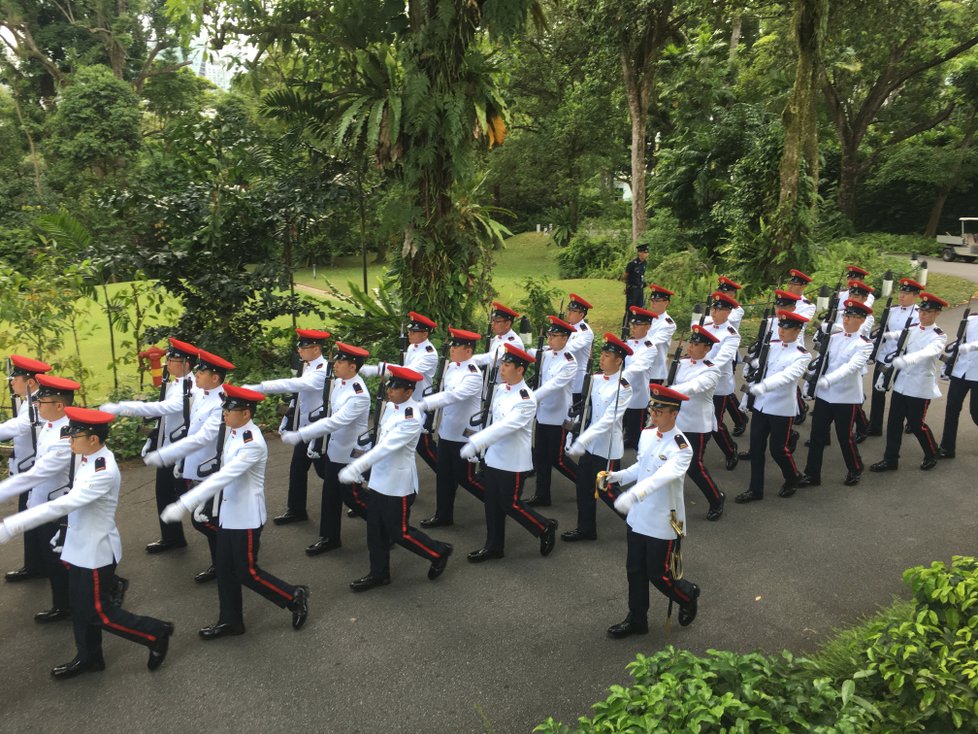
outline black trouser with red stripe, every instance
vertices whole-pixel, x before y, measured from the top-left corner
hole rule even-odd
[[[637,449],[638,442],[646,423],[647,415],[647,407],[641,408],[626,408],[623,418],[623,435],[625,448]]]
[[[680,543],[679,539],[665,540],[651,537],[637,533],[628,527],[626,538],[627,547],[626,570],[628,582],[628,594],[629,612],[634,617],[646,619],[650,604],[649,585],[650,583],[669,599],[681,605],[688,604],[691,598],[692,584],[687,579],[675,580],[672,573],[672,558],[674,553],[678,552]]]
[[[326,475],[323,486],[323,494],[321,508],[320,537],[336,541],[341,541],[341,523],[342,509],[344,504],[349,508],[359,517],[366,519],[368,510],[367,492],[359,484],[342,484],[339,479],[339,473],[346,465],[326,459]]]
[[[324,466],[325,458],[311,459],[307,454],[309,443],[301,442],[294,446],[289,469],[289,482],[287,502],[288,509],[297,512],[307,513],[308,472],[312,466],[320,478],[324,478]]]
[[[191,513],[191,523],[195,530],[204,535],[208,544],[211,560],[211,565],[216,567],[218,522],[216,515],[213,511],[213,504],[216,499],[211,500],[207,500],[204,504],[203,514],[205,518],[202,522],[195,517],[196,511]],[[188,491],[198,484],[203,480],[185,480],[185,491]]]
[[[459,484],[480,501],[485,502],[485,488],[476,476],[476,472],[478,465],[461,458],[459,454],[464,442],[450,441],[440,437],[437,444],[436,495],[436,517],[446,522],[453,522],[454,514],[454,502]]]
[[[437,473],[438,469],[437,464],[437,444],[432,433],[423,432],[420,437],[417,447],[417,453],[433,472]]]
[[[735,427],[747,426],[748,418],[747,413],[740,408],[738,401],[734,400],[732,395],[728,395],[729,401],[726,405],[726,410],[729,414]],[[721,423],[718,417],[718,425]],[[726,432],[725,426],[722,430]]]
[[[706,466],[704,462],[704,453],[713,433],[702,433],[682,431],[689,441],[694,453],[687,475],[701,491],[711,507],[719,507],[721,499],[721,492]]]
[[[966,397],[970,390],[969,412],[973,422],[978,426],[978,381],[969,380],[951,376],[947,396],[947,400],[941,446],[947,453],[954,453],[956,449],[956,440],[959,422],[959,417]]]
[[[46,575],[46,566],[43,555],[38,551],[39,545],[37,538],[39,530],[36,529],[25,531],[23,540],[24,550],[24,568],[33,575],[42,576]],[[28,500],[30,491],[26,491],[18,496],[18,512],[22,512],[27,509]]]
[[[599,471],[617,471],[620,460],[611,460],[610,465],[605,457],[599,456],[587,452],[579,459],[576,486],[576,497],[578,514],[577,529],[585,533],[596,533],[596,494],[620,517],[614,507],[614,502],[619,494],[619,485],[610,485],[606,491],[596,490],[596,478]]]
[[[173,467],[162,467],[157,469],[155,481],[155,492],[157,508],[157,515],[160,527],[160,538],[165,542],[181,544],[186,542],[182,522],[167,523],[158,518],[165,508],[176,501],[181,493],[182,482],[173,475]]]
[[[887,424],[884,458],[887,462],[896,464],[899,459],[904,423],[905,422],[917,439],[924,453],[924,459],[936,458],[937,446],[931,431],[925,422],[926,414],[930,401],[929,399],[906,396],[894,390],[891,398]]]
[[[711,434],[726,458],[731,458],[737,454],[737,448],[723,421],[725,412],[730,412],[735,424],[739,425],[733,411],[737,411],[745,416],[743,423],[747,422],[746,414],[741,411],[733,394],[719,395],[715,394],[713,398],[716,419],[718,428]]]
[[[95,569],[91,569],[70,565],[68,570],[70,603],[78,657],[85,663],[102,661],[102,629],[125,639],[147,646],[152,646],[164,631],[164,622],[155,618],[136,615],[121,608],[110,604],[110,595],[114,585],[116,563]]]
[[[369,489],[369,507],[367,517],[367,542],[370,560],[370,575],[380,579],[390,577],[390,546],[395,543],[429,561],[438,560],[447,549],[445,544],[432,538],[410,525],[410,509],[418,495],[414,494],[403,496],[391,496]]]
[[[552,471],[554,467],[562,474],[573,482],[576,482],[578,468],[569,458],[564,455],[564,443],[566,432],[562,425],[554,425],[537,423],[535,436],[534,459],[534,466],[536,470],[536,496],[549,502],[551,497]]]
[[[792,417],[769,415],[757,409],[752,409],[753,416],[750,425],[750,453],[751,469],[749,491],[763,497],[764,485],[765,451],[770,443],[770,454],[781,470],[783,478],[787,481],[797,479],[799,474],[789,447],[793,421]]]
[[[30,536],[30,542],[36,546],[31,550],[42,558],[44,565],[44,571],[48,578],[52,593],[53,608],[60,609],[70,609],[70,604],[67,567],[61,561],[59,553],[55,552],[50,542],[53,537],[59,533],[65,518],[38,526]]]
[[[509,515],[536,537],[542,536],[549,520],[536,512],[521,500],[521,495],[525,474],[520,472],[512,472],[487,466],[484,477],[485,487],[485,512],[487,528],[487,538],[485,547],[492,551],[500,551],[504,550],[506,516]]]
[[[243,624],[242,586],[246,586],[281,608],[290,607],[296,588],[258,567],[258,557],[262,528],[246,529],[228,529],[221,527],[217,536],[217,562],[215,568],[217,576],[220,610],[218,624]]]
[[[860,404],[848,404],[830,403],[818,397],[814,402],[808,455],[804,474],[816,479],[821,479],[824,449],[829,443],[831,426],[834,421],[836,433],[847,469],[851,474],[860,474],[863,470],[863,463],[853,436],[861,409]]]
[[[875,386],[883,370],[884,365],[875,361],[871,385],[871,404],[869,420],[869,431],[877,435],[882,433],[886,410],[886,391],[875,390]]]

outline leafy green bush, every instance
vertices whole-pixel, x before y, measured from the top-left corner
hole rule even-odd
[[[624,230],[609,230],[599,233],[592,233],[581,228],[570,240],[566,246],[558,250],[555,256],[560,277],[564,279],[579,278],[596,278],[617,279],[621,277],[624,271],[624,262],[628,260],[630,235]]]
[[[558,315],[557,299],[563,296],[563,290],[550,286],[548,278],[544,277],[538,278],[529,277],[519,281],[524,295],[523,299],[518,302],[515,307],[521,314],[525,314],[529,319],[532,325],[534,335],[538,334],[541,329],[545,327],[548,315]],[[515,325],[518,331],[519,324]]]

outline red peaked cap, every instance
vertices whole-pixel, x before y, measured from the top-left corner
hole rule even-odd
[[[504,344],[505,352],[501,361],[507,361],[519,365],[526,366],[536,361],[532,356],[522,349],[510,343]]]
[[[732,309],[740,306],[739,302],[732,297],[720,291],[716,291],[710,295],[715,306],[718,302],[724,304]]]
[[[51,394],[73,392],[81,389],[81,385],[73,380],[45,374],[37,374],[37,380],[42,389],[38,393],[45,394]]]
[[[775,302],[781,301],[786,302],[795,303],[801,299],[800,295],[795,294],[779,289],[775,291]]]
[[[325,331],[309,329],[300,329],[296,328],[296,333],[299,338],[300,345],[321,344],[331,337],[330,333]]]
[[[657,315],[652,312],[637,306],[631,306],[630,310],[632,314],[632,321],[636,321],[641,323],[646,322],[650,323],[657,318]]]
[[[947,308],[950,304],[945,300],[932,293],[926,292],[922,292],[920,295],[921,304],[917,308],[925,310],[931,310],[931,304],[936,304],[941,308]]]
[[[846,265],[847,276],[851,278],[855,274],[861,278],[869,275],[870,273],[861,267],[854,265]]]
[[[843,305],[845,313],[867,316],[873,312],[872,308],[861,302],[850,299],[846,299]]]
[[[694,324],[692,328],[693,334],[690,338],[691,340],[695,337],[699,340],[705,343],[715,344],[719,342],[719,338],[714,335],[704,327],[698,324]]]
[[[448,331],[453,342],[457,346],[477,343],[483,336],[479,334],[471,331],[449,327]]]
[[[407,383],[411,383],[410,386],[413,386],[424,379],[423,375],[412,369],[396,365],[388,365],[387,370],[394,379]]]
[[[517,312],[498,302],[493,301],[492,304],[492,311],[493,315],[499,315],[511,319],[516,319],[519,315]]]
[[[784,310],[778,310],[776,315],[779,321],[786,320],[794,323],[800,326],[808,322],[809,318],[797,313]]]
[[[568,334],[578,331],[576,327],[554,315],[549,315],[548,318],[551,324],[548,331],[553,332],[562,332]]]
[[[652,407],[670,407],[679,408],[682,402],[688,400],[688,396],[673,389],[662,385],[650,385],[651,403]]]
[[[790,278],[788,279],[797,282],[805,283],[809,283],[813,280],[811,277],[799,270],[795,269],[791,269],[789,272]]]
[[[256,403],[265,399],[265,395],[257,391],[228,383],[224,383],[222,389],[225,395],[225,407],[229,407],[231,403]]]
[[[570,293],[569,296],[570,300],[568,308],[572,308],[576,306],[582,307],[585,310],[589,310],[593,308],[593,305],[580,296],[574,293]]]
[[[874,290],[872,287],[860,280],[854,279],[848,281],[849,292],[851,293],[855,290],[860,290],[865,292],[868,294],[873,294]]]
[[[339,354],[344,357],[365,358],[369,356],[369,351],[363,348],[350,345],[340,342],[336,342],[335,346]]]
[[[601,351],[611,351],[616,353],[623,357],[633,355],[633,350],[621,339],[612,333],[606,332],[604,335],[605,343]]]
[[[200,350],[192,344],[170,337],[168,341],[170,346],[168,353],[178,356],[196,357]]]
[[[411,310],[409,313],[410,322],[408,325],[408,330],[421,330],[434,331],[437,327],[437,323],[425,316]]]
[[[197,349],[198,367],[205,366],[228,371],[235,369],[234,365],[220,356],[213,354],[201,349]]]
[[[725,285],[735,290],[739,290],[742,289],[742,285],[730,279],[725,276],[719,276],[719,282],[721,286]]]
[[[676,294],[668,289],[650,282],[649,287],[652,299],[667,298]]]
[[[13,375],[20,375],[44,373],[49,371],[53,368],[48,364],[39,360],[34,359],[17,355],[11,355],[10,360],[14,368]]]
[[[71,428],[75,428],[83,430],[88,430],[94,427],[111,423],[115,418],[114,414],[95,409],[69,406],[65,408],[65,413],[70,420]]]
[[[914,290],[919,292],[924,290],[925,286],[917,281],[910,278],[901,278],[899,282],[902,290]]]

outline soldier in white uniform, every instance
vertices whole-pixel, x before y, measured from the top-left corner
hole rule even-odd
[[[303,626],[308,615],[308,587],[290,585],[258,566],[261,533],[267,518],[264,492],[267,446],[261,431],[252,421],[258,402],[265,399],[263,394],[225,383],[222,411],[227,433],[222,449],[221,467],[164,510],[160,518],[172,523],[210,499],[219,505],[216,564],[220,612],[218,622],[200,629],[198,635],[206,641],[244,633],[242,586],[246,586],[281,608],[291,610],[293,627],[296,631]]]
[[[720,377],[713,394],[713,401],[716,426],[712,436],[724,454],[726,470],[733,470],[739,461],[737,444],[733,440],[724,423],[724,415],[729,412],[735,424],[734,434],[742,433],[747,424],[746,412],[740,411],[735,394],[736,385],[734,371],[742,336],[735,326],[730,323],[730,316],[738,309],[743,310],[734,298],[723,292],[717,291],[711,295],[710,315],[704,323],[704,329],[717,338],[705,357],[719,369]]]
[[[101,671],[105,668],[101,642],[103,629],[149,648],[148,669],[153,671],[160,667],[166,656],[174,625],[154,618],[135,615],[112,603],[110,593],[114,586],[114,570],[122,557],[121,540],[115,521],[121,478],[113,453],[104,445],[113,414],[90,409],[66,407],[72,453],[82,455],[71,491],[55,499],[43,503],[7,518],[0,524],[0,544],[9,541],[13,535],[57,520],[67,515],[68,519],[61,560],[68,565],[70,602],[77,654],[71,661],[52,669],[51,674],[55,679],[67,679],[83,673]]]
[[[889,364],[896,349],[898,336],[906,325],[914,326],[918,323],[917,310],[917,300],[924,286],[911,278],[902,278],[899,282],[899,287],[897,297],[898,303],[890,309],[885,323],[880,323],[879,328],[885,332],[875,359],[874,371],[871,384],[875,385],[884,369]],[[869,418],[868,436],[882,436],[885,415],[887,391],[872,389],[871,394],[871,408]],[[890,332],[897,336],[887,338]]]
[[[824,450],[827,445],[833,421],[847,470],[843,485],[852,486],[858,483],[863,470],[863,465],[854,436],[856,418],[864,399],[863,386],[863,373],[872,349],[872,342],[862,332],[863,324],[872,311],[861,302],[849,298],[843,305],[842,331],[831,336],[823,367],[816,383],[809,452],[802,482],[803,486],[820,486]]]
[[[846,276],[847,288],[851,288],[853,281],[863,282],[871,274],[861,267],[854,265],[848,265]],[[843,303],[850,298],[850,290],[841,290],[839,294],[839,303]],[[875,297],[871,291],[866,301],[866,305],[872,308],[875,301]]]
[[[649,397],[649,371],[658,353],[657,344],[648,336],[652,323],[657,317],[653,312],[633,305],[630,309],[631,316],[629,322],[630,337],[626,342],[631,352],[625,359],[624,376],[632,388],[632,393],[623,419],[624,441],[625,448],[635,448],[646,420]],[[660,338],[666,335],[661,331]]]
[[[33,398],[38,388],[37,375],[51,370],[51,366],[41,361],[13,354],[8,361],[8,380],[11,396],[18,396],[17,414],[0,425],[0,441],[13,441],[13,451],[7,462],[10,476],[30,469],[34,462],[38,414],[32,404]],[[24,563],[21,568],[5,573],[6,582],[15,582],[45,577],[45,560],[37,553],[38,543],[32,530],[24,535]],[[18,499],[18,512],[27,509],[29,493],[23,492]],[[26,399],[29,394],[32,400]]]
[[[61,496],[69,490],[73,478],[71,449],[65,408],[71,405],[75,392],[81,387],[79,383],[59,377],[37,374],[39,386],[34,403],[42,422],[38,434],[36,461],[30,469],[11,476],[0,483],[0,502],[16,497],[27,490],[28,496],[27,508],[32,508]],[[53,542],[61,531],[65,518],[58,518],[24,534],[37,546],[33,550],[42,557],[52,592],[52,608],[34,614],[35,621],[41,623],[53,622],[71,617],[68,587],[68,573],[59,556],[61,544]]]
[[[459,484],[481,502],[485,502],[485,487],[476,475],[475,464],[461,458],[460,451],[467,440],[471,419],[479,414],[482,389],[482,374],[472,359],[475,346],[482,337],[478,333],[449,327],[450,352],[439,392],[423,397],[419,402],[419,409],[426,414],[438,413],[433,421],[438,427],[436,486],[436,509],[434,515],[421,521],[422,528],[449,526],[454,524],[454,504]]]
[[[586,321],[588,311],[593,307],[590,303],[577,294],[570,293],[567,309],[566,322],[575,327],[575,331],[571,333],[566,349],[573,354],[577,364],[577,371],[572,386],[572,401],[575,405],[580,402],[588,366],[591,359],[594,340],[594,333]]]
[[[716,294],[722,294],[731,305],[724,322],[727,327],[739,332],[745,311],[738,301],[738,295],[742,285],[724,276],[720,276],[716,291],[710,296],[711,310],[717,299]],[[741,410],[736,400],[724,401],[724,412],[729,413],[734,425],[733,436],[743,435],[749,420],[747,413]],[[732,442],[723,423],[722,414],[718,416],[718,427],[725,435],[727,443],[720,444],[725,453],[728,463],[728,469],[734,468],[737,463],[737,456],[736,445]],[[703,325],[709,327],[714,320],[712,312],[705,319]],[[731,368],[735,367],[738,355],[735,351]],[[717,362],[718,367],[724,373],[724,366]],[[729,445],[733,445],[733,454],[728,452]],[[716,330],[711,329],[711,333],[717,334]]]
[[[956,452],[956,441],[960,414],[966,397],[970,390],[969,411],[972,421],[978,426],[978,353],[978,313],[969,314],[966,328],[957,347],[957,357],[949,378],[950,382],[947,394],[947,401],[943,431],[938,454],[940,459],[953,459]],[[954,346],[949,345],[945,351],[950,352]]]
[[[325,479],[323,484],[319,538],[305,549],[306,555],[315,556],[341,547],[342,508],[345,503],[356,516],[366,519],[367,513],[366,495],[359,486],[342,483],[339,479],[341,468],[353,461],[359,436],[367,431],[371,400],[368,390],[359,372],[370,353],[365,349],[337,341],[327,416],[296,431],[286,431],[281,433],[284,444],[295,445],[301,442],[310,443],[319,437],[328,437],[326,448]]]
[[[434,345],[430,342],[430,337],[437,327],[436,322],[416,312],[410,311],[407,327],[408,346],[404,354],[404,366],[421,374],[423,378],[422,384],[419,388],[418,399],[430,393],[435,374],[438,367],[439,355]],[[431,432],[422,432],[417,451],[419,455],[432,471],[437,473],[437,448]],[[381,362],[376,365],[364,365],[359,372],[362,377],[377,376],[394,363]]]
[[[228,372],[234,369],[234,365],[220,356],[198,349],[196,365],[194,369],[196,389],[193,395],[188,433],[185,437],[146,454],[144,463],[157,468],[176,465],[175,471],[183,480],[187,491],[220,467],[219,444],[222,424],[223,384]],[[192,526],[207,539],[211,562],[209,567],[195,575],[194,582],[203,583],[213,580],[216,576],[217,507],[208,505],[195,508],[192,519]]]
[[[811,356],[799,339],[806,318],[786,310],[779,310],[777,314],[779,339],[771,340],[769,355],[761,379],[748,387],[750,393],[755,399],[750,431],[750,455],[751,467],[749,488],[734,499],[740,504],[764,499],[764,486],[765,450],[770,446],[770,454],[781,470],[784,482],[779,492],[780,497],[792,497],[800,483],[801,475],[794,462],[791,447],[792,424],[797,413],[797,383],[806,371],[811,361]]]
[[[714,404],[714,393],[722,377],[718,366],[706,357],[708,353],[721,341],[707,328],[696,324],[688,341],[686,358],[680,362],[672,389],[687,396],[688,400],[679,414],[676,425],[688,439],[694,453],[687,475],[703,494],[708,504],[707,520],[718,521],[724,512],[725,493],[720,490],[705,464],[705,450],[717,427]]]
[[[631,398],[632,388],[623,375],[624,360],[633,352],[626,343],[611,333],[604,333],[605,342],[600,355],[600,374],[591,375],[590,406],[580,418],[590,422],[566,451],[569,456],[578,460],[578,473],[576,485],[577,527],[561,534],[562,540],[569,542],[596,540],[596,492],[612,510],[618,493],[614,484],[598,488],[596,482],[599,471],[616,471],[624,451],[622,423],[626,408]]]
[[[546,335],[548,346],[539,352],[532,348],[526,351],[535,358],[539,375],[534,393],[537,404],[534,455],[534,467],[536,471],[536,494],[525,502],[532,507],[551,506],[551,490],[552,474],[554,467],[572,482],[576,483],[577,467],[563,452],[566,434],[563,425],[572,404],[572,385],[578,370],[576,360],[568,348],[568,340],[577,328],[551,314],[548,319],[551,323]]]
[[[161,398],[156,401],[127,401],[103,404],[100,409],[114,415],[133,416],[158,419],[158,424],[144,446],[143,455],[187,436],[194,386],[192,371],[198,350],[193,345],[170,337],[166,358],[166,371],[169,379],[161,391]],[[157,515],[178,497],[183,488],[184,483],[176,478],[172,469],[160,466],[156,471],[155,487]],[[148,544],[145,549],[147,553],[155,554],[187,546],[182,523],[167,524],[160,521],[160,539]]]
[[[673,601],[679,605],[678,621],[681,626],[691,625],[697,614],[700,588],[681,575],[680,544],[685,534],[685,511],[683,495],[683,479],[694,455],[688,441],[675,424],[681,406],[688,397],[665,386],[654,386],[651,391],[652,426],[643,431],[635,463],[627,469],[609,474],[603,479],[609,483],[635,484],[619,496],[615,504],[617,510],[625,515],[628,527],[626,536],[627,548],[626,570],[628,582],[628,617],[608,629],[608,635],[615,639],[648,632],[649,588],[650,583],[669,599],[670,613]]]
[[[920,466],[921,470],[930,470],[937,465],[937,446],[932,433],[924,420],[931,400],[942,396],[937,383],[939,358],[947,343],[947,336],[935,323],[940,311],[949,304],[934,294],[921,292],[918,310],[919,324],[910,330],[903,354],[894,358],[891,363],[895,376],[892,383],[893,391],[888,417],[884,458],[869,468],[876,473],[898,469],[904,422],[917,439],[924,453],[924,459]]]
[[[484,452],[486,468],[484,477],[487,538],[483,547],[468,554],[468,561],[477,563],[504,557],[505,521],[508,514],[540,540],[540,554],[546,557],[553,550],[558,522],[540,515],[522,501],[521,494],[526,472],[532,469],[532,423],[536,410],[535,397],[524,381],[525,369],[535,360],[521,348],[506,344],[500,367],[503,384],[495,391],[491,405],[491,424],[472,435],[460,452],[460,457],[469,460]]]
[[[493,367],[497,368],[496,384],[502,384],[502,377],[497,373],[507,345],[515,346],[520,349],[525,349],[522,339],[512,328],[515,319],[520,316],[517,312],[498,302],[493,302],[490,314],[490,329],[493,336],[488,342],[484,353],[473,355],[473,361],[477,366],[485,369],[488,375]]]
[[[646,338],[652,342],[656,350],[656,354],[649,369],[649,382],[656,384],[663,384],[668,375],[668,359],[672,338],[676,330],[677,325],[667,312],[668,306],[673,292],[661,286],[654,284],[649,284],[649,310],[655,317]]]
[[[815,315],[817,308],[817,304],[805,297],[805,290],[812,281],[811,277],[799,270],[795,269],[790,269],[788,280],[784,287],[785,291],[798,296],[799,298],[795,305],[795,313],[805,317],[811,322]]]
[[[422,374],[406,367],[389,365],[390,377],[387,383],[387,398],[376,446],[340,471],[340,480],[345,483],[363,483],[365,473],[369,470],[368,492],[367,540],[370,559],[370,572],[350,584],[352,591],[361,592],[390,583],[390,546],[395,543],[430,562],[428,578],[435,581],[442,573],[453,550],[451,545],[433,539],[410,525],[410,510],[418,494],[419,486],[415,456],[417,443],[422,431],[423,412],[412,398],[418,383],[424,382]]]
[[[723,294],[737,305],[732,308],[727,320],[728,325],[739,331],[745,312],[738,302],[738,295],[743,286],[736,282],[725,276],[720,276],[716,290],[711,296],[711,305],[715,298],[715,293],[718,292]],[[712,318],[711,316],[707,316],[703,326],[708,325]]]
[[[302,362],[302,369],[296,377],[263,381],[257,385],[242,386],[265,395],[289,393],[293,394],[288,412],[280,425],[282,431],[298,431],[309,425],[322,415],[324,386],[327,380],[331,378],[329,363],[324,354],[325,343],[331,336],[329,332],[309,329],[296,329],[298,355]],[[294,444],[289,469],[289,479],[286,511],[272,521],[279,525],[307,520],[308,471],[312,466],[321,480],[325,477],[324,459],[313,450],[310,442],[302,441]]]

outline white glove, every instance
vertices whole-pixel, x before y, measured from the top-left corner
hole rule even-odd
[[[967,354],[978,349],[978,342],[970,342],[966,343],[962,343],[957,350],[959,355]]]
[[[418,401],[417,402],[419,410],[426,413],[431,412],[431,409],[424,398],[423,398]]]
[[[884,381],[885,375],[880,374],[875,383],[874,388],[875,390],[880,392],[884,391]]]
[[[309,459],[316,460],[320,459],[323,455],[315,449],[315,442],[309,442],[307,449],[306,454]]]
[[[907,366],[907,362],[906,358],[902,356],[898,356],[891,363],[894,370],[901,370]]]
[[[148,438],[144,444],[141,450],[140,454],[142,458],[145,458],[147,454],[151,451],[151,442]]]
[[[261,384],[245,384],[240,386],[243,388],[259,392],[262,392]]]
[[[289,420],[288,416],[283,416],[282,420],[278,429],[280,433],[284,432],[288,430],[288,424]]]
[[[634,489],[625,492],[616,499],[614,504],[615,510],[624,515],[627,515],[631,508],[639,499]]]
[[[609,472],[605,477],[605,481],[606,485],[616,484],[620,484],[622,477],[622,472]]]
[[[4,522],[0,522],[0,546],[10,541],[14,537],[7,528]]]
[[[165,466],[164,460],[158,451],[149,451],[143,458],[144,463],[148,466],[159,468],[161,468]]]
[[[759,360],[756,358],[752,358],[748,363],[751,369],[757,369],[760,365]]]
[[[183,478],[182,464],[178,463],[174,465],[173,474],[176,479],[180,479]]]
[[[766,393],[766,389],[762,383],[753,384],[749,387],[749,391],[753,396],[758,397],[763,395]]]
[[[362,473],[352,464],[348,464],[344,468],[340,470],[338,477],[340,482],[343,484],[362,484],[364,480]]]
[[[292,446],[295,446],[302,442],[301,434],[297,431],[292,431],[286,430],[280,432],[282,443]]]
[[[166,523],[175,523],[180,522],[183,516],[186,512],[186,509],[181,502],[177,501],[166,506],[163,510],[160,515],[161,520]]]
[[[565,450],[566,455],[574,459],[583,456],[586,451],[586,447],[577,439],[570,447]],[[571,439],[569,435],[567,439]]]
[[[114,415],[120,414],[122,408],[120,404],[111,402],[107,402],[99,406],[99,410],[110,413]]]
[[[892,331],[888,331],[884,333],[884,339],[890,340],[891,339],[898,339],[902,332],[902,330],[894,330]]]
[[[460,457],[467,460],[471,460],[477,457],[477,449],[473,443],[467,442],[460,450]]]
[[[831,386],[831,381],[825,375],[818,380],[817,384],[817,388],[822,390],[827,389]]]
[[[193,517],[195,521],[202,524],[206,523],[210,519],[205,510],[206,503],[203,503],[196,507],[193,513]]]

